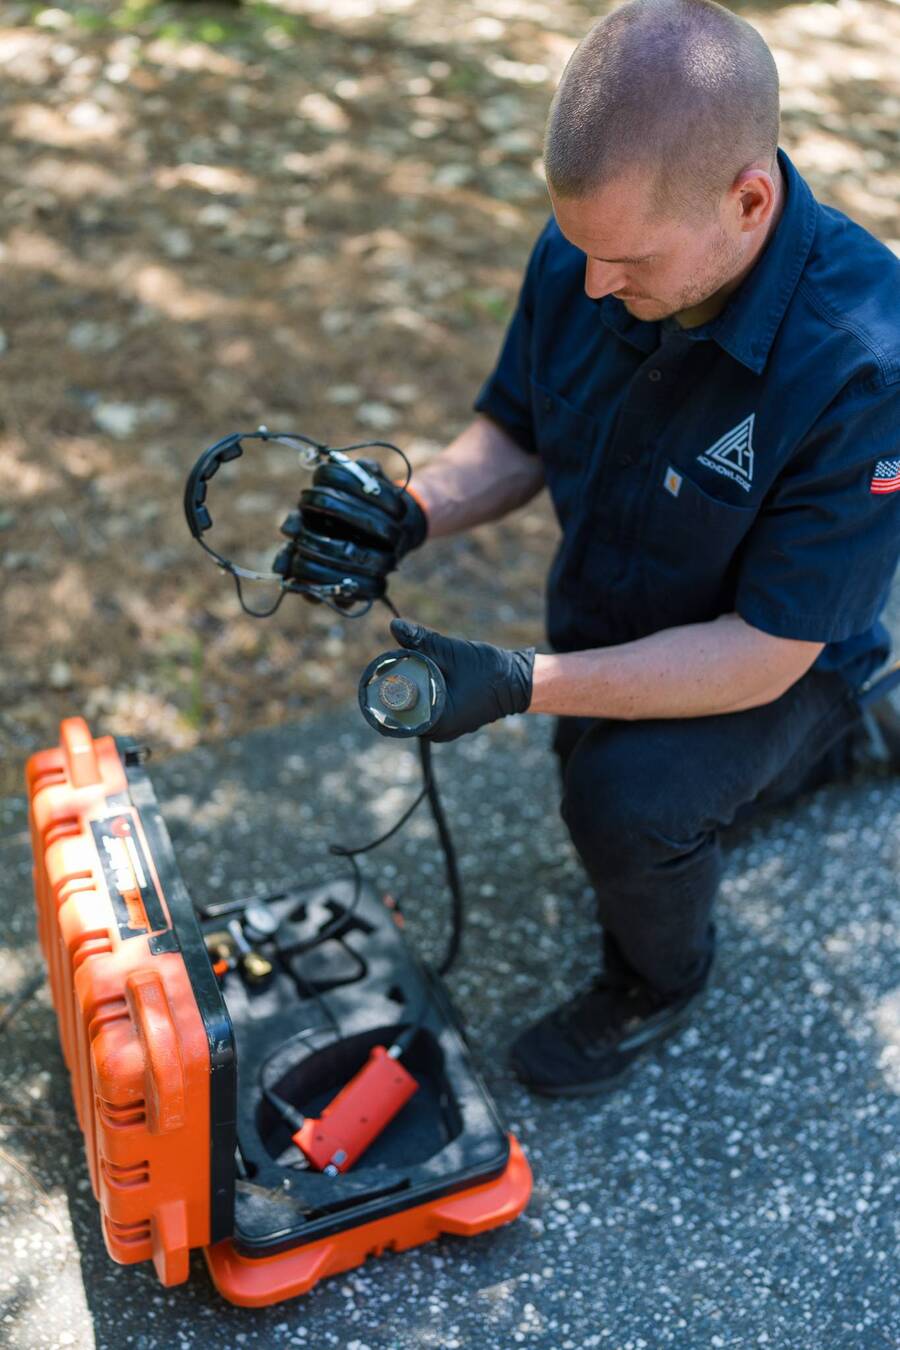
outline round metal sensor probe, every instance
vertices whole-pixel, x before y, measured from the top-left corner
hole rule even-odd
[[[386,675],[379,680],[376,686],[378,697],[385,708],[390,712],[395,713],[408,711],[415,707],[419,698],[419,691],[417,687],[407,676],[397,673]]]
[[[425,655],[399,648],[376,657],[365,670],[359,684],[359,705],[364,716],[371,726],[383,735],[400,737],[427,734],[442,713],[446,700],[446,686],[440,669]]]

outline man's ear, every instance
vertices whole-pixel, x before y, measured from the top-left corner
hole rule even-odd
[[[770,219],[775,208],[777,200],[776,180],[765,168],[753,167],[742,171],[735,179],[731,191],[741,230],[745,232],[751,232],[766,224]]]

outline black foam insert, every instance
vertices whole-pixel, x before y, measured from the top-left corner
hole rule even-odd
[[[356,900],[350,879],[322,885],[300,888],[271,899],[268,905],[280,921],[275,938],[257,948],[274,966],[270,979],[254,986],[237,969],[224,976],[222,990],[235,1033],[238,1073],[237,1113],[238,1177],[235,1198],[234,1242],[246,1255],[267,1255],[491,1179],[502,1171],[509,1157],[508,1139],[495,1108],[471,1062],[458,1019],[439,980],[424,967],[402,937],[395,910],[387,907],[365,883]],[[373,1045],[388,1046],[408,1027],[417,1029],[401,1061],[419,1084],[417,1091],[349,1172],[331,1178],[308,1167],[291,1139],[293,1129],[265,1093],[264,1086],[305,1116],[316,1116],[364,1064]],[[223,926],[221,918],[204,922],[207,933]],[[315,941],[327,926],[329,937],[319,945]]]

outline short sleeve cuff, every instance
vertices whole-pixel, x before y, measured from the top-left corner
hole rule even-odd
[[[852,612],[832,610],[819,612],[789,608],[775,604],[764,595],[749,590],[738,596],[735,605],[736,612],[751,626],[776,637],[800,641],[818,642],[826,644],[845,641],[868,631],[879,618],[883,605],[881,601],[866,608],[856,608]]]
[[[493,379],[489,379],[482,388],[473,405],[473,411],[483,414],[500,425],[524,452],[537,454],[531,423],[522,421],[521,408],[504,394],[502,390]]]

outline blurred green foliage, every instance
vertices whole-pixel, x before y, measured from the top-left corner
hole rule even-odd
[[[158,0],[126,0],[120,4],[96,3],[77,3],[64,11],[78,27],[87,31],[126,31],[147,39],[159,38],[178,43],[201,42],[216,47],[232,43],[265,41],[268,33],[295,39],[308,36],[315,28],[306,17],[289,14],[261,0],[246,4],[235,4],[227,9],[222,5],[210,6],[163,3]],[[38,26],[54,27],[54,8],[43,4],[34,4],[30,12],[32,21]]]
[[[467,289],[461,293],[460,298],[467,314],[473,318],[482,318],[486,315],[498,323],[504,322],[511,316],[511,299],[509,295],[501,291],[490,289],[477,290]]]

